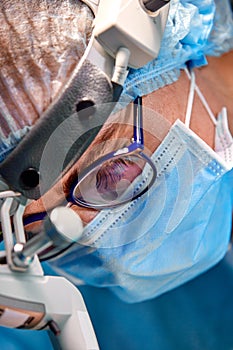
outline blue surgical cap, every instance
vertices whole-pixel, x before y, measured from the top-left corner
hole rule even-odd
[[[150,62],[141,69],[131,69],[125,84],[123,93],[120,101],[123,107],[138,96],[142,96],[150,93],[164,86],[175,82],[178,78],[181,70],[188,62],[192,67],[202,66],[207,64],[206,55],[216,56],[226,52],[233,48],[233,23],[231,7],[229,0],[171,0],[168,19],[158,58]]]

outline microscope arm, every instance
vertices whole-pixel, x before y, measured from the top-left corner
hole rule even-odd
[[[55,350],[99,350],[95,334],[86,308],[79,290],[63,277],[44,276],[43,270],[37,255],[38,251],[42,250],[51,245],[66,246],[77,241],[82,234],[82,224],[80,219],[69,207],[58,207],[52,210],[49,215],[44,221],[44,228],[40,234],[26,242],[24,229],[22,221],[23,213],[26,202],[19,194],[12,191],[4,191],[0,195],[3,200],[0,210],[4,244],[5,250],[0,252],[0,279],[1,283],[0,294],[0,326],[24,329],[49,329],[55,334],[52,338]],[[13,228],[11,218],[13,214]]]
[[[0,325],[14,328],[29,329],[49,329],[54,333],[61,350],[90,350],[99,349],[93,328],[81,294],[72,284],[62,277],[42,276],[26,275],[19,272],[0,274],[1,282],[0,305]]]

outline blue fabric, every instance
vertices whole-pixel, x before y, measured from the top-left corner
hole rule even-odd
[[[43,350],[41,349],[48,350],[52,350],[54,349],[51,343],[48,335],[46,331],[30,331],[14,329],[4,328],[6,327],[0,327],[0,349],[3,350]]]

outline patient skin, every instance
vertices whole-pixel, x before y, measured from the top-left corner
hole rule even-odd
[[[74,68],[83,54],[91,34],[91,25],[92,13],[86,8],[78,8],[76,3],[71,0],[58,0],[54,1],[44,0],[26,0],[22,1],[12,0],[5,0],[0,2],[0,42],[1,46],[0,55],[0,121],[1,131],[4,136],[8,136],[12,130],[17,130],[27,125],[33,125],[58,95],[61,88],[69,78]],[[102,129],[90,147],[81,158],[79,162],[63,177],[63,187],[56,186],[39,200],[31,203],[26,210],[26,214],[48,210],[60,204],[64,198],[64,194],[69,192],[71,183],[85,162],[99,157],[101,151],[106,153],[119,147],[119,139],[124,139],[125,144],[129,143],[132,136],[132,125],[126,125],[132,116],[132,109],[130,105],[126,110],[122,111],[112,118]],[[144,119],[145,147],[153,153],[167,133],[171,125],[178,119],[184,122],[190,83],[185,73],[182,70],[179,79],[174,83],[143,97],[143,107],[162,116],[165,126],[159,137],[155,137],[157,125],[149,119]],[[195,69],[197,84],[201,90],[214,114],[217,116],[223,106],[227,107],[230,130],[233,134],[233,107],[232,103],[233,89],[233,51],[218,57],[208,57],[208,65]],[[212,148],[214,147],[214,138],[215,128],[201,102],[195,95],[190,127],[199,136]],[[78,213],[85,224],[91,221],[97,214],[97,210],[82,208],[75,205],[70,206]],[[85,44],[77,37],[77,33],[84,31],[86,40]],[[85,12],[85,21],[80,21],[80,10]],[[12,125],[12,129],[8,128],[9,117]],[[106,143],[108,139],[113,140],[111,144]]]

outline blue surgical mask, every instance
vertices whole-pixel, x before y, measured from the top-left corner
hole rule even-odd
[[[233,139],[231,134],[229,130],[227,114],[227,112],[226,108],[223,108],[223,109],[219,115],[218,120],[216,126],[215,145],[215,149],[218,154],[229,164],[233,167]]]
[[[185,124],[177,120],[159,147],[152,156],[158,171],[157,181],[150,190],[148,194],[120,208],[113,210],[104,210],[85,228],[84,233],[79,245],[75,246],[67,253],[57,260],[51,261],[51,265],[56,272],[64,274],[75,283],[79,283],[80,279],[91,285],[109,288],[122,299],[128,302],[136,302],[155,297],[193,278],[213,266],[223,257],[227,250],[231,229],[232,201],[230,194],[232,190],[232,163],[213,150],[189,128],[191,110],[195,88],[205,107],[209,110],[208,105],[192,79]],[[228,133],[223,110],[220,114],[217,122],[210,114],[216,126],[216,136],[224,148],[228,148],[229,144],[223,144],[224,134]],[[144,170],[146,176],[148,169]]]

